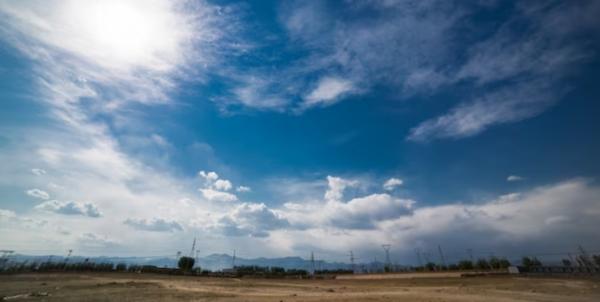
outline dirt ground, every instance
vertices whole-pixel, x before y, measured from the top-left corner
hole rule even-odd
[[[409,274],[362,276],[332,280],[241,279],[233,279],[118,273],[93,273],[87,274],[62,273],[58,274],[31,274],[0,276],[0,300],[11,301],[248,301],[342,301],[346,302],[357,301],[540,301],[600,301],[600,280],[596,278],[567,278],[495,276],[461,278],[457,275],[436,274]]]

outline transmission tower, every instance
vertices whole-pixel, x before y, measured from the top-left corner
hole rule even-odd
[[[473,255],[473,251],[470,247],[468,250],[467,248],[467,253],[471,262],[473,263],[474,260]]]
[[[384,249],[385,253],[386,260],[385,265],[385,269],[386,267],[388,271],[391,271],[391,262],[390,258],[389,251],[391,247],[391,245],[389,244],[383,244],[382,247]]]
[[[190,254],[190,257],[193,257],[194,255],[196,243],[196,237],[194,237],[194,238]]]
[[[315,275],[315,265],[314,252],[311,251],[310,262],[311,260],[311,274]]]
[[[233,251],[232,262],[232,268],[235,268],[236,252],[235,248]]]
[[[580,254],[581,255],[577,258],[581,259],[581,261],[583,265],[586,269],[588,269],[592,266],[593,266],[589,256],[588,254],[580,244],[578,247]]]
[[[196,250],[195,253],[195,259],[194,264],[195,262],[196,266],[198,266],[199,262],[198,263],[199,259],[199,255],[200,251],[198,250]]]
[[[353,274],[357,273],[356,272],[356,267],[355,260],[359,259],[355,257],[353,251],[350,251],[349,257],[350,257],[351,266]]]
[[[419,248],[416,248],[415,251],[417,256],[418,262],[420,267],[423,267],[422,257],[421,256],[421,252]]]
[[[442,250],[441,245],[438,245],[438,250],[442,264],[445,267],[447,267],[446,261]]]
[[[65,258],[63,266],[64,266],[64,270],[66,270],[67,266],[66,268],[69,259],[71,255],[73,250],[71,249],[69,249],[68,252],[67,256]]]
[[[179,267],[178,266],[179,258],[180,258],[182,253],[181,251],[177,251],[175,259],[175,268]]]

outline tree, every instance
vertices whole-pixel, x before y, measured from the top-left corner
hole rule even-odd
[[[430,271],[434,271],[436,266],[435,263],[429,262],[425,265],[426,270]]]
[[[190,271],[193,267],[195,263],[195,259],[191,257],[184,256],[179,258],[178,265],[179,269],[183,271]]]
[[[459,269],[462,270],[472,270],[474,268],[473,265],[472,261],[468,260],[461,260],[458,264]]]
[[[522,266],[527,270],[531,269],[532,268],[541,267],[542,265],[542,263],[535,257],[523,257],[522,260]]]
[[[570,260],[568,259],[562,259],[562,262],[563,266],[567,267],[571,267],[572,264]]]
[[[511,265],[510,261],[505,258],[501,258],[500,260],[499,258],[499,268],[503,269],[507,269]]]
[[[478,259],[475,265],[476,268],[480,270],[484,270],[489,269],[490,266],[487,260],[482,258],[480,259]]]

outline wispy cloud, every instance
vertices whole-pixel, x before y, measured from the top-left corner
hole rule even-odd
[[[92,203],[87,202],[83,203],[70,201],[66,202],[54,200],[50,200],[40,204],[35,207],[36,209],[41,210],[67,215],[81,215],[95,218],[103,216],[96,205]]]
[[[46,192],[39,189],[31,189],[26,191],[26,194],[33,197],[46,200],[50,198],[50,195]]]
[[[560,84],[580,64],[590,58],[591,52],[588,44],[577,41],[577,34],[593,29],[588,22],[578,22],[579,17],[588,20],[587,14],[597,14],[600,10],[600,6],[592,1],[566,5],[531,5],[523,4],[516,9],[514,16],[503,24],[495,33],[483,41],[472,46],[467,53],[467,60],[454,71],[455,76],[443,76],[442,84],[471,83],[476,90],[480,89],[479,95],[463,102],[445,114],[428,120],[413,128],[407,138],[413,141],[425,141],[435,139],[468,137],[478,134],[495,125],[516,122],[539,115],[560,100],[567,93],[567,88]]]
[[[35,168],[31,169],[32,174],[36,175],[37,176],[41,176],[46,174],[47,172],[43,169],[38,168]]]
[[[138,230],[160,232],[165,232],[182,231],[183,227],[178,222],[164,219],[162,218],[153,218],[149,220],[143,219],[139,219],[131,218],[124,221],[123,223]]]
[[[520,176],[516,175],[511,175],[509,176],[508,176],[506,180],[510,182],[514,182],[524,180],[524,178]]]
[[[411,130],[407,139],[413,141],[425,141],[433,139],[454,138],[462,138],[476,135],[495,125],[516,122],[538,115],[558,101],[566,91],[550,87],[550,83],[522,81],[523,83],[507,86],[495,91],[486,94],[470,102],[463,103],[454,108],[449,112],[441,116],[423,122]]]
[[[351,81],[344,79],[333,77],[325,77],[320,79],[317,85],[305,98],[304,107],[321,106],[326,106],[334,104],[337,101],[343,96],[351,92],[355,89]]]

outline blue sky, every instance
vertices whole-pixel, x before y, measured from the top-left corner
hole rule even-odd
[[[155,1],[25,1],[0,3],[0,160],[0,234],[6,247],[27,253],[59,253],[71,247],[82,254],[155,255],[186,248],[194,236],[200,238],[206,253],[239,249],[244,256],[308,255],[314,249],[324,258],[341,260],[350,249],[369,258],[380,253],[379,244],[391,243],[398,262],[414,262],[414,246],[426,250],[442,245],[457,257],[467,248],[513,256],[532,251],[568,251],[581,242],[590,242],[600,218],[599,189],[600,162],[598,84],[599,3],[548,1],[521,3],[506,1],[453,2],[449,1],[338,1],[305,2]]]

